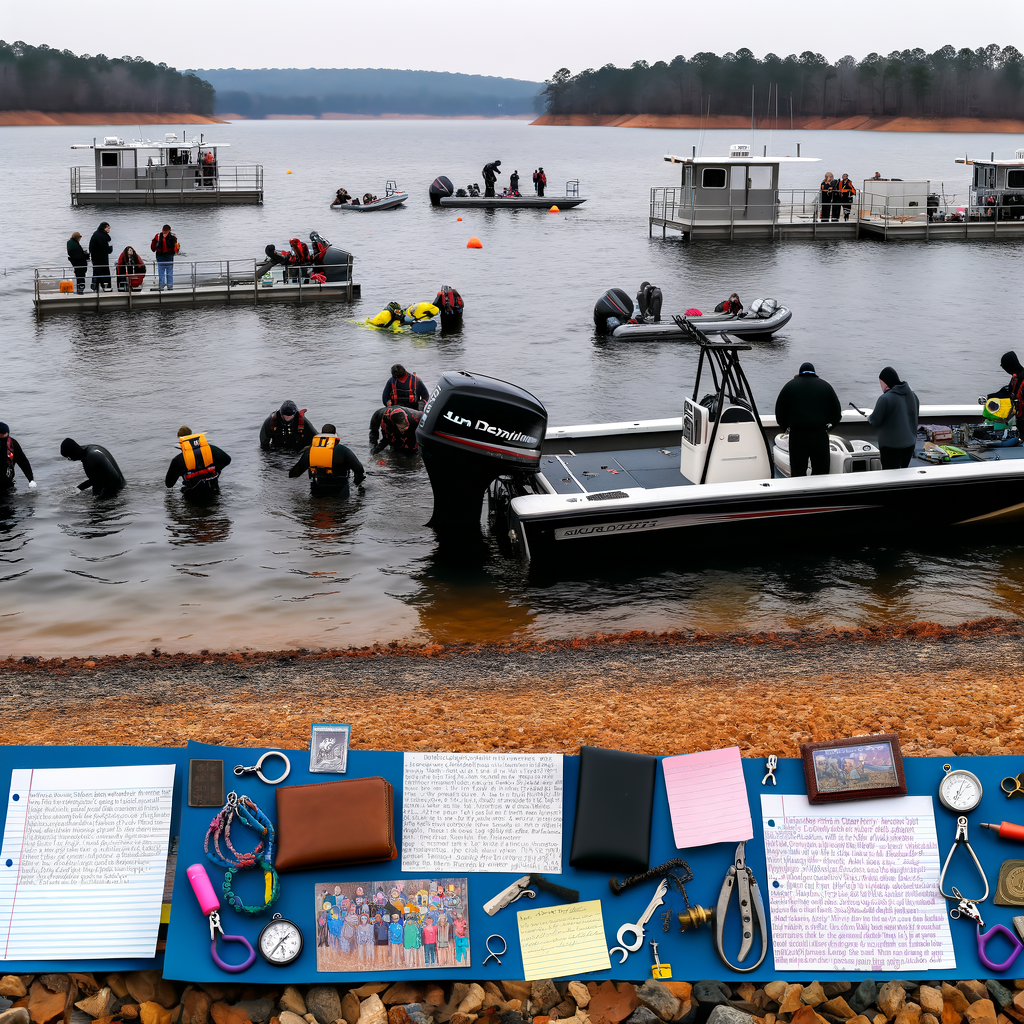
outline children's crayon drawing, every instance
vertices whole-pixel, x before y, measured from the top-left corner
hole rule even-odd
[[[361,972],[470,967],[467,878],[453,878],[405,879],[358,882],[323,882],[315,884],[315,929],[318,972]]]

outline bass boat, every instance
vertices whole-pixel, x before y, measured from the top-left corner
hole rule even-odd
[[[788,445],[772,417],[759,415],[738,355],[751,347],[729,338],[709,341],[684,320],[679,330],[695,335],[701,351],[693,394],[683,400],[680,418],[548,428],[546,410],[540,400],[517,385],[466,372],[444,373],[427,402],[416,435],[434,494],[432,525],[440,535],[461,536],[479,527],[483,494],[488,493],[493,532],[525,558],[544,566],[587,558],[608,545],[655,546],[660,555],[713,550],[769,549],[854,539],[858,544],[891,543],[920,533],[922,523],[931,531],[989,540],[993,527],[1024,517],[1024,448],[1011,430],[1013,446],[971,451],[922,442],[908,469],[881,470],[875,435],[862,413],[850,411],[832,430],[830,473],[818,476],[788,477]],[[939,437],[947,425],[958,442],[983,420],[979,406],[921,406],[921,417]],[[707,367],[714,389],[701,400],[701,376]]]

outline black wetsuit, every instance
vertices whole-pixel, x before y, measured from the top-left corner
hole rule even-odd
[[[513,172],[509,180],[509,188],[511,193],[514,194],[518,193],[519,189],[519,176],[517,172]]]
[[[384,387],[382,394],[382,403],[416,409],[421,401],[425,403],[429,398],[429,391],[417,375],[410,372],[404,378],[400,380],[392,376]]]
[[[19,466],[27,479],[30,483],[34,478],[30,464],[18,441],[12,437],[0,438],[0,458],[3,464],[3,471],[0,475],[0,492],[15,488],[15,466]]]
[[[183,495],[199,498],[219,493],[219,475],[231,461],[231,457],[217,446],[209,445],[216,473],[212,475],[201,477],[193,481],[185,481],[182,488]],[[179,453],[171,461],[165,479],[165,486],[169,488],[174,486],[178,479],[183,477],[187,471],[183,454]]]
[[[111,497],[124,487],[126,482],[119,467],[111,453],[103,446],[92,444],[80,445],[82,456],[81,460],[88,479],[79,485],[79,490],[84,490],[91,486],[95,497],[100,498]]]
[[[483,169],[482,174],[485,185],[485,196],[490,197],[495,196],[495,183],[497,177],[501,172],[497,165],[501,162],[496,161],[486,164]]]
[[[339,441],[332,448],[332,471],[329,475],[324,469],[310,469],[310,448],[306,446],[297,462],[289,471],[289,477],[295,478],[309,472],[311,494],[318,496],[329,496],[344,495],[348,490],[349,476],[350,470],[357,486],[363,482],[365,474],[362,464],[350,449]]]
[[[399,433],[385,416],[387,409],[381,408],[376,411],[371,420],[369,437],[372,451],[375,455],[390,447],[403,454],[411,454],[417,452],[416,428],[423,414],[417,409],[404,409],[409,419],[409,427],[405,434]]]
[[[302,416],[302,430],[299,429],[300,416],[296,415],[290,422],[285,421],[279,412],[273,412],[263,423],[260,433],[260,445],[263,450],[272,450],[299,451],[308,446],[316,433],[308,418]]]
[[[90,238],[89,251],[93,266],[93,277],[92,286],[93,290],[97,290],[101,287],[108,290],[111,288],[109,261],[109,256],[113,249],[109,234],[104,230],[97,229]]]
[[[789,429],[789,451],[792,477],[806,476],[808,459],[810,460],[812,475],[828,475],[830,463],[828,427],[842,422],[842,406],[832,386],[812,373],[804,373],[787,382],[777,398],[775,413],[779,427],[783,430]]]

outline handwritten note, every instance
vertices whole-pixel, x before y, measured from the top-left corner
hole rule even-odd
[[[561,873],[563,762],[560,754],[501,754],[405,753],[404,762],[402,870],[435,873],[473,872]]]
[[[931,797],[907,797],[811,806],[805,796],[761,795],[767,869],[767,879],[775,969],[781,971],[897,972],[956,968],[946,904],[937,889],[940,861]]]
[[[155,956],[166,872],[175,765],[65,769],[17,769],[13,770],[0,861],[0,960],[104,958],[149,958]]]
[[[739,748],[732,748],[667,757],[662,762],[676,847],[682,849],[729,841],[736,842],[752,839],[753,832]]]
[[[600,899],[584,902],[520,911],[517,916],[525,980],[566,977],[593,971],[608,970],[611,966],[604,931],[603,919]]]

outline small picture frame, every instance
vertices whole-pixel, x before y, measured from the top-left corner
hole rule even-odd
[[[311,727],[310,756],[309,772],[314,773],[333,773],[342,774],[346,773],[351,728],[349,724],[314,723]]]
[[[899,741],[897,734],[876,734],[803,744],[801,749],[809,802],[813,804],[906,795],[907,790]]]

